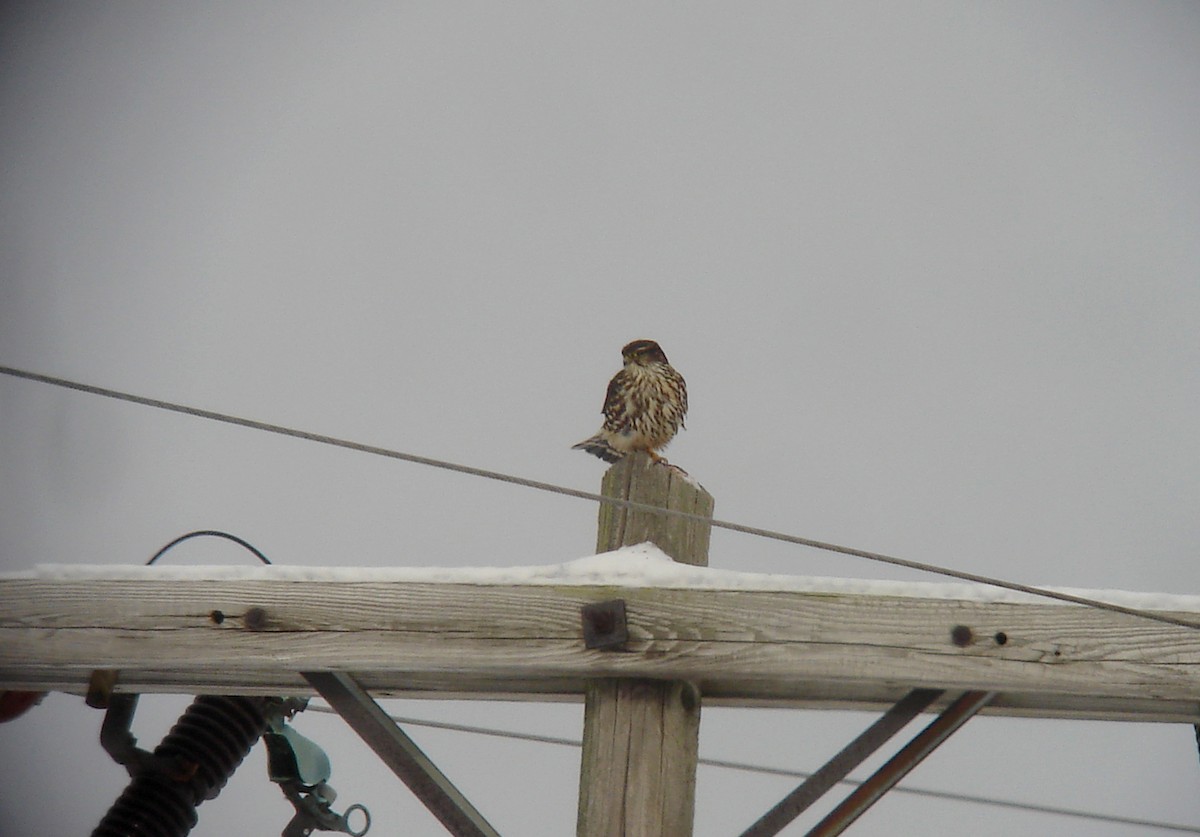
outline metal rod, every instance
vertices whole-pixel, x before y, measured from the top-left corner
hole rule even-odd
[[[832,837],[841,833],[920,763],[952,734],[990,702],[997,693],[984,691],[968,691],[956,700],[920,733],[810,831],[806,837]]]
[[[916,689],[911,691],[868,728],[742,833],[742,837],[770,837],[779,833],[822,796],[943,694],[942,690]]]
[[[499,837],[498,833],[449,780],[351,676],[337,672],[302,672],[304,677],[398,776],[455,837]]]

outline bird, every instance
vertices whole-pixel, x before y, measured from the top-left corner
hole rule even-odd
[[[629,342],[622,350],[624,366],[609,382],[602,411],[605,420],[596,434],[572,447],[592,454],[613,464],[634,451],[645,451],[655,463],[667,463],[657,452],[666,446],[683,426],[688,404],[685,379],[671,365],[658,343],[647,338]]]

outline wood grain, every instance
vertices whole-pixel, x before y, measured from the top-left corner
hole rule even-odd
[[[618,677],[687,680],[697,684],[707,700],[739,705],[875,705],[908,687],[1001,691],[990,713],[1200,721],[1200,632],[1081,607],[855,595],[608,587],[262,581],[140,581],[0,579],[0,688],[40,688],[82,692],[93,668],[120,669],[119,688],[129,691],[309,693],[297,671],[330,669],[356,672],[370,688],[398,694],[558,695],[580,699],[588,679]],[[583,647],[579,615],[582,604],[624,598],[632,640],[622,652],[591,651]],[[951,640],[956,625],[970,629],[970,641],[961,648]]]
[[[597,679],[594,671],[587,680],[577,830],[579,837],[683,837],[692,833],[700,715],[700,693],[691,681],[658,675],[659,680],[612,671],[612,679]],[[707,567],[711,527],[707,522],[658,515],[648,510],[635,510],[604,504],[600,511],[597,544],[600,552],[651,540],[677,562]],[[611,497],[712,517],[713,498],[676,469],[653,463],[643,454],[628,456],[607,470],[602,482],[602,493]],[[589,652],[596,667],[620,666],[632,655],[660,661],[689,655],[701,631],[679,631],[679,623],[643,619],[636,626],[630,622],[630,640],[622,650]],[[625,598],[628,615],[629,599],[623,589],[609,598]]]

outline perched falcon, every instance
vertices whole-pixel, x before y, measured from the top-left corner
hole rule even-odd
[[[604,420],[601,428],[594,436],[573,446],[609,462],[616,462],[626,454],[636,451],[646,451],[655,462],[666,462],[655,452],[668,444],[683,425],[688,404],[685,380],[669,363],[665,354],[655,341],[642,339],[631,342],[622,349],[624,366],[609,383],[603,409]]]

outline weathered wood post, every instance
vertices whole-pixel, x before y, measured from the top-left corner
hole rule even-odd
[[[609,679],[592,681],[587,687],[577,830],[578,837],[676,837],[692,834],[700,710],[700,691],[690,682],[641,679]],[[599,511],[598,553],[651,540],[678,562],[706,567],[711,528],[708,523],[602,504]],[[712,517],[713,497],[671,467],[652,463],[646,454],[635,454],[624,458],[607,470],[602,483],[603,495]]]

